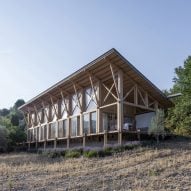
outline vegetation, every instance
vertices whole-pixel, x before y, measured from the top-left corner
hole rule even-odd
[[[125,152],[116,153],[112,156],[101,158],[97,157],[89,159],[81,157],[79,158],[71,158],[67,159],[62,157],[56,158],[49,158],[43,155],[24,153],[17,154],[13,153],[0,155],[0,190],[71,190],[146,190],[190,190],[191,184],[190,180],[191,158],[191,144],[190,140],[182,140],[180,141],[175,140],[171,141],[165,141],[155,145],[155,147],[149,146],[143,147],[139,147],[136,149],[123,151]]]
[[[149,134],[154,136],[156,139],[158,144],[159,142],[159,137],[161,134],[164,138],[165,133],[164,122],[164,111],[159,109],[156,112],[155,116],[151,119],[151,123],[149,127],[148,132]]]
[[[18,143],[20,143],[24,141],[26,141],[25,124],[25,122],[23,118],[23,114],[17,109],[26,102],[23,101],[25,100],[20,99],[19,100],[18,99],[12,108],[8,109],[5,108],[0,110],[0,152],[10,151],[14,150],[14,149]]]
[[[176,106],[168,110],[166,120],[166,127],[173,132],[180,135],[189,136],[191,135],[191,56],[189,56],[185,61],[183,66],[177,67],[175,70],[176,77],[174,79],[174,85],[172,89],[167,93],[169,94],[178,93],[182,93],[182,96],[178,97],[174,99],[173,100]]]

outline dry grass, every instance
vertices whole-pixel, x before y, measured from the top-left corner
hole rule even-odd
[[[77,159],[64,159],[62,158],[52,159],[34,154],[25,154],[27,153],[0,155],[0,190],[15,190],[19,191],[24,190],[36,190],[40,191],[47,190],[125,190],[191,190],[191,142],[187,141],[181,142],[165,142],[158,148],[140,148],[122,153],[116,154],[115,156],[98,159],[87,159],[82,157]]]

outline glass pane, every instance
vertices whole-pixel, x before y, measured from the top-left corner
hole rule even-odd
[[[92,99],[87,107],[87,111],[93,110],[96,109],[96,105],[94,101]]]
[[[117,130],[117,114],[115,113],[103,113],[103,124],[104,130],[112,131]]]
[[[58,137],[61,138],[63,137],[63,121],[59,121],[58,124]]]
[[[51,123],[50,126],[50,137],[51,139],[55,138],[56,129],[57,125],[57,123]]]
[[[94,94],[94,90],[93,92],[92,88],[88,88],[87,90],[86,88],[85,95],[85,99],[86,111],[87,111],[91,110],[96,109],[96,102]]]
[[[80,114],[80,110],[78,106],[76,106],[76,107],[73,111],[73,115],[77,115]]]
[[[44,139],[47,140],[47,125],[45,125],[44,128]]]
[[[104,130],[107,130],[108,128],[108,121],[107,114],[105,113],[103,113],[103,126]]]
[[[84,133],[88,134],[89,132],[89,125],[90,127],[89,123],[90,125],[89,118],[89,114],[84,114],[83,119],[83,129],[84,127],[83,132]]]
[[[77,117],[75,117],[71,119],[71,136],[76,136],[77,134]]]
[[[67,120],[63,120],[63,137],[66,137],[67,135]]]
[[[96,112],[92,112],[94,113],[91,113],[91,133],[96,133],[96,120],[97,116],[96,118]]]
[[[44,122],[48,122],[48,120],[47,116],[49,113],[49,108],[47,106],[44,110],[44,115],[45,117]]]
[[[44,126],[41,126],[40,129],[40,140],[43,140],[44,138]]]

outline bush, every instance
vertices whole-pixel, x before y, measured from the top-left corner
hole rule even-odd
[[[140,145],[136,145],[130,144],[132,145],[126,145],[124,146],[124,150],[133,150],[133,149],[138,147]]]
[[[97,152],[99,157],[111,156],[113,151],[112,152],[112,148],[107,148],[103,150],[100,150]]]
[[[38,154],[42,154],[40,155],[50,158],[56,158],[61,157],[61,152],[57,151],[38,151]]]
[[[81,154],[80,150],[68,150],[70,151],[66,151],[65,156],[67,158],[78,158],[82,155]]]
[[[117,153],[125,151],[125,147],[123,146],[116,146],[118,147],[114,147],[113,150],[114,153]]]
[[[3,152],[5,152],[7,149],[8,142],[7,137],[7,129],[3,126],[0,125],[0,153]]]
[[[98,152],[96,150],[92,150],[90,151],[84,151],[83,155],[88,158],[98,157]]]

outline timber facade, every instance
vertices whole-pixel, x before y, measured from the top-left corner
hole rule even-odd
[[[86,147],[89,144],[107,146],[106,144],[115,142],[120,145],[129,140],[125,136],[126,133],[136,133],[148,128],[144,121],[144,115],[152,114],[159,108],[163,109],[173,106],[172,102],[154,85],[119,53],[116,49],[112,49],[107,52],[71,75],[51,87],[19,108],[24,114],[27,125],[27,140],[29,147],[44,148],[70,148],[74,145]],[[143,123],[137,120],[142,117]]]

